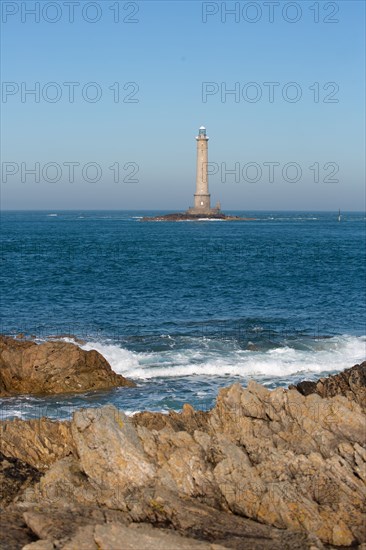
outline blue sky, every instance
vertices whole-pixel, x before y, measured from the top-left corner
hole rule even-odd
[[[118,2],[111,0],[74,2],[74,23],[70,22],[68,2],[50,2],[2,2],[2,182],[1,205],[3,209],[185,209],[192,204],[195,182],[195,138],[199,125],[206,125],[209,137],[210,187],[213,203],[220,199],[223,210],[336,210],[362,210],[365,204],[364,171],[364,3],[360,1],[324,2],[272,2],[273,23],[266,2],[228,2],[170,1]],[[39,86],[39,102],[24,90]],[[25,9],[36,9],[39,5],[39,23]],[[63,83],[74,82],[74,103],[69,102],[70,86]],[[39,181],[25,170],[39,167]],[[268,83],[273,83],[274,97],[270,102]],[[70,163],[74,163],[74,182],[70,182]],[[224,12],[237,6],[239,11],[232,15]],[[91,101],[97,92],[102,94],[98,101]],[[120,91],[119,102],[116,98],[117,83]],[[121,168],[117,179],[116,162]],[[269,177],[272,162],[274,178]],[[119,22],[114,21],[119,7]],[[224,92],[236,89],[236,95]],[[205,89],[213,92],[203,97]],[[224,173],[236,169],[236,174]]]

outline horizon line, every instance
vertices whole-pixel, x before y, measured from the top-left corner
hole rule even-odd
[[[56,209],[52,208],[30,209],[14,208],[12,209],[0,208],[0,213],[11,212],[68,212],[120,212],[171,212],[175,213],[176,212],[180,213],[182,211],[175,209],[137,209],[133,208],[127,209],[105,208],[72,208]],[[227,208],[226,211],[235,212],[307,212],[338,212],[340,208],[323,210],[305,209],[306,210],[289,209],[282,210],[276,209],[239,209],[241,210]],[[366,213],[366,208],[363,210],[341,210],[341,213],[351,212],[360,213]]]

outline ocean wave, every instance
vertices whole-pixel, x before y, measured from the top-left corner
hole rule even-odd
[[[74,395],[34,396],[13,396],[1,400],[0,419],[48,417],[62,419],[70,419],[74,411],[83,407],[101,407],[111,402],[130,416],[144,410],[166,413],[170,410],[180,411],[184,403],[190,403],[198,410],[207,410],[213,407],[220,388],[238,381],[245,387],[250,379],[254,379],[268,388],[285,387],[305,379],[315,379],[335,373],[361,362],[365,355],[366,337],[344,335],[330,338],[320,338],[297,343],[297,349],[290,345],[279,345],[269,350],[255,351],[243,350],[236,346],[228,347],[228,342],[217,339],[184,337],[179,343],[187,347],[156,352],[135,352],[107,341],[89,342],[81,346],[87,350],[95,349],[104,355],[115,371],[136,381],[136,388],[115,389],[109,392],[89,392]],[[72,338],[65,336],[64,341],[78,342]]]
[[[198,218],[198,221],[221,221],[219,222],[226,221],[220,218]]]
[[[303,345],[303,349],[297,349],[288,344],[264,351],[255,351],[239,349],[233,344],[231,351],[227,346],[218,347],[216,339],[212,348],[203,342],[201,346],[199,339],[195,338],[194,346],[178,350],[172,349],[156,352],[134,352],[114,344],[89,342],[82,346],[86,350],[95,349],[101,353],[109,362],[116,372],[133,379],[145,379],[197,376],[255,376],[278,377],[289,376],[301,373],[317,373],[339,371],[352,366],[356,363],[363,361],[365,357],[366,337],[344,335],[323,339],[306,340]]]

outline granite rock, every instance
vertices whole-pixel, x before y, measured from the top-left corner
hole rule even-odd
[[[32,341],[23,341],[1,336],[0,341],[0,396],[6,396],[18,394],[44,394],[79,393],[93,390],[108,389],[121,386],[134,386],[133,382],[114,372],[105,358],[95,350],[86,351],[74,344],[62,341],[50,342],[38,344]]]

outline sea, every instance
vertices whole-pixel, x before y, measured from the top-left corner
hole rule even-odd
[[[21,335],[39,342],[57,339],[78,343],[85,350],[97,349],[117,372],[135,381],[137,387],[48,397],[23,396],[0,399],[0,418],[70,418],[75,409],[112,403],[130,415],[145,410],[166,412],[180,410],[185,402],[198,409],[207,410],[213,407],[219,390],[236,382],[246,386],[251,378],[269,388],[286,387],[305,379],[312,380],[340,371],[364,360],[366,348],[365,308],[366,304],[365,212],[343,212],[339,222],[337,212],[226,212],[254,219],[247,221],[142,222],[142,217],[158,215],[152,211],[6,211],[1,214],[1,333],[12,336]]]

